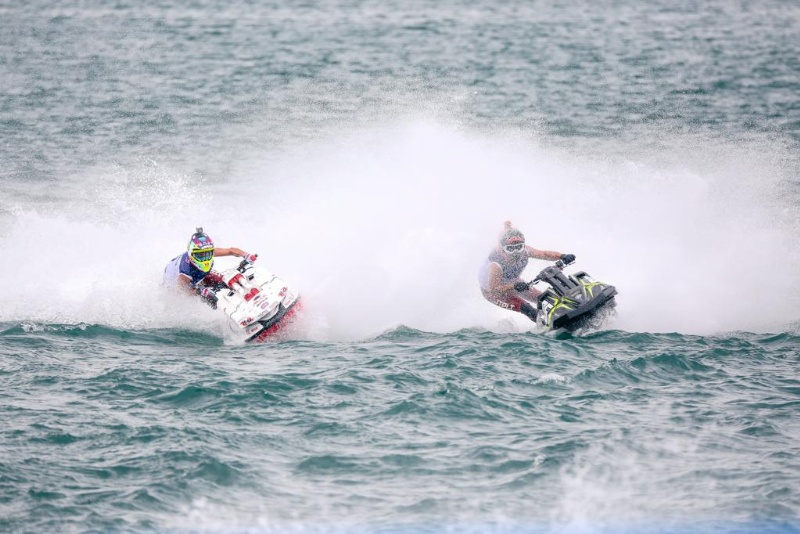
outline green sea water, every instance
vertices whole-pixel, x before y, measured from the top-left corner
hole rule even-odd
[[[629,2],[345,1],[264,2],[76,1],[0,3],[0,241],[5,267],[0,324],[0,532],[330,533],[800,533],[800,239],[800,100],[800,6],[789,1]],[[579,268],[618,287],[617,312],[597,328],[574,335],[541,334],[526,318],[489,305],[476,288],[476,273],[506,219],[517,224],[536,248],[575,253]],[[288,335],[264,345],[243,345],[229,336],[219,314],[160,288],[162,269],[201,224],[219,244],[259,253],[259,263],[290,281],[302,294],[303,314]],[[531,262],[530,279],[546,263]]]

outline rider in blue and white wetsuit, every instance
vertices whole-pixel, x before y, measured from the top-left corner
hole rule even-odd
[[[539,250],[526,245],[524,235],[507,220],[497,247],[491,253],[479,271],[479,283],[483,296],[490,302],[500,307],[522,313],[535,322],[537,313],[536,306],[531,304],[541,293],[522,280],[521,276],[528,263],[529,258],[548,260],[563,260],[569,264],[576,258],[571,254],[562,254],[558,252]]]
[[[196,293],[211,304],[216,304],[213,292],[209,286],[222,281],[219,274],[211,270],[215,256],[238,256],[252,262],[256,259],[255,255],[249,254],[238,248],[216,248],[208,235],[203,232],[202,228],[197,228],[196,232],[190,239],[186,252],[172,259],[165,268],[163,280],[166,287],[177,288],[188,293]]]

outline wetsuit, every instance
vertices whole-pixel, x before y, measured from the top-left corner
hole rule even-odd
[[[495,262],[502,270],[501,284],[505,285],[522,280],[520,277],[527,265],[529,260],[527,253],[517,258],[506,255],[498,250],[494,250],[483,264],[479,272],[479,283],[483,296],[490,302],[500,307],[522,313],[535,321],[536,317],[536,309],[527,301],[520,297],[516,291],[498,292],[489,290],[490,265]]]

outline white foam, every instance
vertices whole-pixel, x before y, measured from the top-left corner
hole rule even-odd
[[[53,210],[21,205],[12,213],[13,225],[2,232],[4,249],[12,252],[8,273],[15,282],[7,289],[0,319],[98,323],[126,327],[206,327],[212,322],[211,311],[165,300],[158,288],[163,267],[170,258],[182,251],[195,226],[201,224],[220,246],[236,246],[260,254],[260,262],[301,289],[313,327],[307,336],[325,339],[356,339],[371,336],[399,324],[440,333],[471,327],[494,329],[511,319],[519,330],[532,329],[528,320],[485,303],[476,286],[476,271],[508,218],[524,231],[533,247],[577,254],[578,268],[619,287],[618,315],[613,327],[630,330],[699,333],[734,330],[771,330],[795,318],[800,300],[794,279],[800,266],[797,209],[779,196],[787,178],[778,157],[770,158],[760,146],[728,146],[711,141],[700,151],[678,143],[656,155],[616,146],[607,159],[543,147],[534,142],[418,121],[349,134],[326,142],[315,142],[249,166],[222,184],[198,185],[195,179],[151,163],[87,175],[79,193]],[[533,261],[526,275],[532,276],[546,263]]]

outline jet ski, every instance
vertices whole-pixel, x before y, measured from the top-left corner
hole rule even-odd
[[[261,267],[257,267],[251,262],[244,260],[238,266],[220,272],[222,281],[212,286],[214,297],[210,300],[214,306],[228,317],[228,326],[233,334],[247,342],[262,342],[273,339],[291,323],[300,309],[299,294],[282,279]]]
[[[537,324],[546,331],[562,329],[571,333],[581,328],[596,325],[601,317],[612,310],[616,304],[615,298],[617,291],[614,286],[593,279],[586,272],[582,271],[567,275],[562,272],[567,265],[560,259],[553,265],[546,267],[530,282],[531,287],[541,281],[549,285],[537,299]]]

